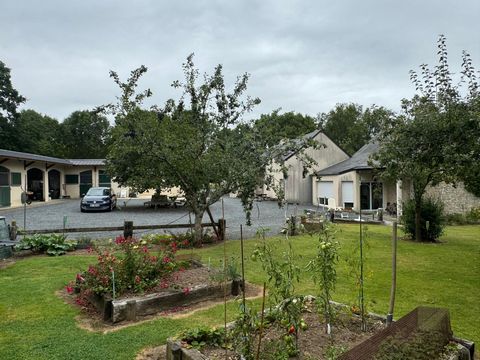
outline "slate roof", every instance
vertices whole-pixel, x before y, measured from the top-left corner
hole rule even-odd
[[[78,166],[100,166],[105,165],[105,159],[64,159],[46,156],[28,153],[8,150],[0,149],[0,158],[5,158],[14,159],[35,161],[49,163]]]
[[[373,153],[377,151],[379,144],[378,142],[370,142],[365,145],[361,148],[350,158],[326,168],[321,170],[316,173],[317,176],[338,175],[351,171],[356,170],[368,170],[373,168],[368,163],[369,156]]]

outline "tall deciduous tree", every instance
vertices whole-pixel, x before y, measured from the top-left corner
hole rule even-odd
[[[194,66],[192,53],[183,65],[184,81],[175,81],[171,86],[182,91],[179,101],[171,99],[167,101],[165,106],[154,111],[140,109],[143,99],[151,94],[150,89],[136,95],[135,90],[139,76],[147,69],[143,67],[131,72],[130,78],[124,83],[120,82],[116,73],[112,72],[111,75],[120,87],[123,93],[117,105],[106,106],[116,114],[116,125],[113,131],[113,144],[107,160],[109,170],[120,184],[131,186],[140,191],[150,188],[167,188],[177,186],[184,192],[188,207],[195,215],[195,236],[197,241],[201,240],[202,232],[201,224],[204,213],[208,207],[230,192],[237,192],[241,199],[248,215],[252,203],[255,187],[265,183],[264,170],[274,158],[281,162],[281,150],[287,151],[290,147],[266,149],[264,145],[268,143],[259,131],[242,122],[242,117],[261,101],[257,98],[251,98],[245,95],[249,75],[245,74],[238,78],[231,92],[227,92],[220,64],[215,69],[213,75],[203,75],[203,81],[199,85],[199,72]]]
[[[18,150],[31,153],[57,157],[63,155],[63,149],[61,145],[60,126],[57,120],[48,116],[39,113],[30,109],[21,111],[14,124],[15,135],[18,145]]]
[[[105,158],[108,151],[108,147],[110,135],[110,125],[107,118],[104,116],[92,111],[75,111],[60,124],[61,135],[62,135],[63,156],[69,158]]]
[[[374,135],[379,131],[382,123],[386,122],[390,122],[393,116],[393,112],[383,107],[372,106],[364,110],[361,105],[350,103],[352,104],[337,104],[334,109],[327,113],[320,114],[319,119],[319,126],[324,130],[327,135],[347,152],[351,155],[357,151],[364,145],[371,140]]]
[[[18,92],[12,85],[10,71],[2,61],[0,61],[0,137],[2,140],[2,148],[13,150],[18,150],[18,144],[15,137],[14,128],[14,123],[18,115],[17,110],[18,106],[27,100],[21,95]]]
[[[259,119],[254,121],[254,126],[260,133],[264,133],[269,142],[266,146],[275,146],[285,139],[293,139],[298,138],[310,132],[314,131],[317,127],[314,117],[293,112],[288,112],[280,114],[281,109],[277,109],[270,114],[262,114]]]
[[[382,127],[379,138],[382,140],[378,151],[373,157],[383,178],[395,180],[400,179],[409,179],[412,183],[415,206],[415,236],[417,241],[421,241],[421,205],[426,188],[442,181],[451,182],[470,178],[472,169],[478,173],[480,127],[480,121],[478,109],[478,87],[469,54],[463,53],[462,78],[459,84],[455,85],[448,64],[445,37],[441,36],[438,42],[438,65],[432,70],[426,65],[421,65],[421,76],[412,71],[411,78],[419,93],[410,100],[403,100],[402,106],[403,112],[393,124],[387,124]],[[460,86],[463,82],[468,84],[467,91],[463,95]]]

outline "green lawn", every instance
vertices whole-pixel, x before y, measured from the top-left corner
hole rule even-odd
[[[88,332],[77,327],[75,317],[78,313],[77,309],[65,304],[54,294],[96,258],[85,256],[65,256],[56,258],[44,257],[32,257],[19,261],[13,266],[0,270],[0,359],[134,359],[136,354],[144,347],[162,344],[168,336],[184,328],[204,324],[218,324],[223,322],[223,310],[221,306],[197,313],[191,317],[174,320],[162,318],[106,334]],[[457,336],[468,338],[480,345],[480,226],[448,227],[441,244],[422,244],[400,241],[398,252],[398,286],[395,314],[397,318],[419,305],[446,307],[450,309],[453,328]],[[389,298],[391,272],[390,237],[391,227],[369,226],[369,268],[371,276],[366,283],[366,295],[369,302],[369,310],[382,314],[386,314]],[[351,303],[356,296],[342,259],[338,271],[338,284],[334,299],[340,302]],[[260,284],[265,280],[259,264],[251,261],[249,256],[257,241],[253,239],[246,241],[246,280]],[[358,240],[358,225],[342,225],[337,237],[341,245],[341,255],[349,252]],[[300,264],[306,264],[317,240],[308,236],[293,237]],[[223,255],[223,245],[196,250],[205,263],[218,264]],[[315,294],[315,289],[308,275],[304,274],[297,292],[307,294]],[[228,241],[227,254],[239,256],[239,241]],[[229,317],[233,316],[236,308],[235,304],[229,304]],[[268,240],[278,242],[278,237]]]

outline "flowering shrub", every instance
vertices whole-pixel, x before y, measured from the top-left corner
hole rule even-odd
[[[81,274],[77,274],[76,283],[77,288],[82,293],[88,290],[93,293],[99,295],[109,294],[113,296],[118,296],[124,293],[129,292],[139,293],[151,289],[160,284],[162,288],[168,287],[168,283],[164,278],[177,269],[177,264],[175,260],[175,254],[177,250],[177,244],[172,242],[165,246],[155,255],[151,253],[146,241],[133,238],[126,238],[120,236],[116,238],[113,248],[101,249],[96,247],[91,250],[97,253],[97,263],[89,266],[87,270]],[[115,288],[115,295],[113,292]]]

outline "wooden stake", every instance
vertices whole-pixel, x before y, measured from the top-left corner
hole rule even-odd
[[[243,228],[241,223],[240,225],[240,230],[241,250],[241,255],[242,275],[242,288],[243,300],[243,304],[244,312],[246,308],[245,291],[245,280],[244,261],[244,249],[243,232]]]
[[[263,287],[262,306],[261,315],[261,319],[259,331],[259,336],[257,352],[256,356],[256,360],[259,360],[261,344],[262,337],[263,331],[264,319],[265,299],[266,290],[265,292],[266,287],[266,284],[264,281]]]
[[[394,220],[392,230],[392,281],[390,297],[389,310],[387,316],[387,322],[386,320],[387,326],[391,324],[393,320],[393,315],[395,299],[396,287],[396,274],[397,252],[397,222]]]

